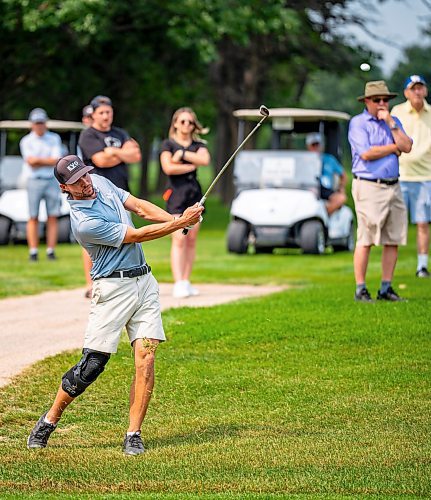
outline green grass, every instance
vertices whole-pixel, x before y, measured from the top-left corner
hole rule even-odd
[[[430,375],[430,281],[415,279],[414,228],[410,228],[409,245],[401,249],[395,281],[408,303],[354,304],[352,256],[345,253],[306,257],[292,250],[274,255],[228,255],[225,249],[224,230],[227,212],[214,201],[210,206],[199,240],[198,256],[193,277],[196,282],[273,283],[294,285],[291,289],[269,297],[245,300],[218,307],[173,309],[163,314],[168,342],[158,349],[156,388],[142,432],[149,452],[141,458],[127,459],[121,455],[121,441],[127,424],[128,390],[133,368],[130,350],[125,338],[98,381],[69,408],[46,450],[31,452],[24,447],[28,432],[52,400],[62,373],[79,359],[79,351],[54,356],[30,368],[0,392],[0,498],[8,498],[215,498],[415,498],[431,496]],[[60,261],[28,266],[25,247],[1,248],[1,293],[5,295],[76,286],[83,282],[79,248],[71,245],[59,248]],[[144,245],[146,255],[160,281],[170,280],[168,238]],[[372,249],[368,285],[374,296],[380,280],[380,249]],[[3,284],[22,270],[28,274],[12,288]]]

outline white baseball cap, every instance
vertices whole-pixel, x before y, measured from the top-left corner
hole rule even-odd
[[[322,138],[320,133],[312,132],[314,133],[311,133],[307,134],[306,139],[306,144],[307,146],[318,143],[321,144],[322,144]]]

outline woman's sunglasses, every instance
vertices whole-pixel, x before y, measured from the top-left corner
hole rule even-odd
[[[180,120],[181,125],[186,125],[184,124],[193,125],[194,127],[195,123],[196,122],[184,119],[182,120]]]

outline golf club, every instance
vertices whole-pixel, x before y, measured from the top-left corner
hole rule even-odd
[[[261,104],[259,111],[262,116],[261,120],[258,123],[242,142],[233,153],[219,172],[212,182],[203,196],[199,202],[199,206],[203,206],[206,200],[213,188],[239,151],[256,131],[260,127],[263,122],[269,115],[269,111],[267,107]],[[184,228],[181,234],[187,235],[189,228]]]

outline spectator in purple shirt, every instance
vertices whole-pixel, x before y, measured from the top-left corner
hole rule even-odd
[[[400,121],[389,114],[389,100],[398,95],[390,92],[384,81],[372,81],[365,84],[365,94],[357,99],[365,104],[366,110],[351,119],[349,127],[349,140],[352,152],[352,169],[353,175],[352,192],[357,218],[357,238],[354,256],[354,269],[356,284],[355,301],[373,302],[366,286],[366,273],[372,245],[383,245],[382,258],[382,279],[380,289],[377,294],[377,300],[398,301],[402,300],[391,286],[398,253],[398,245],[407,243],[407,216],[398,180],[399,174],[399,165],[398,158],[401,153],[410,153],[413,141],[405,134]]]

